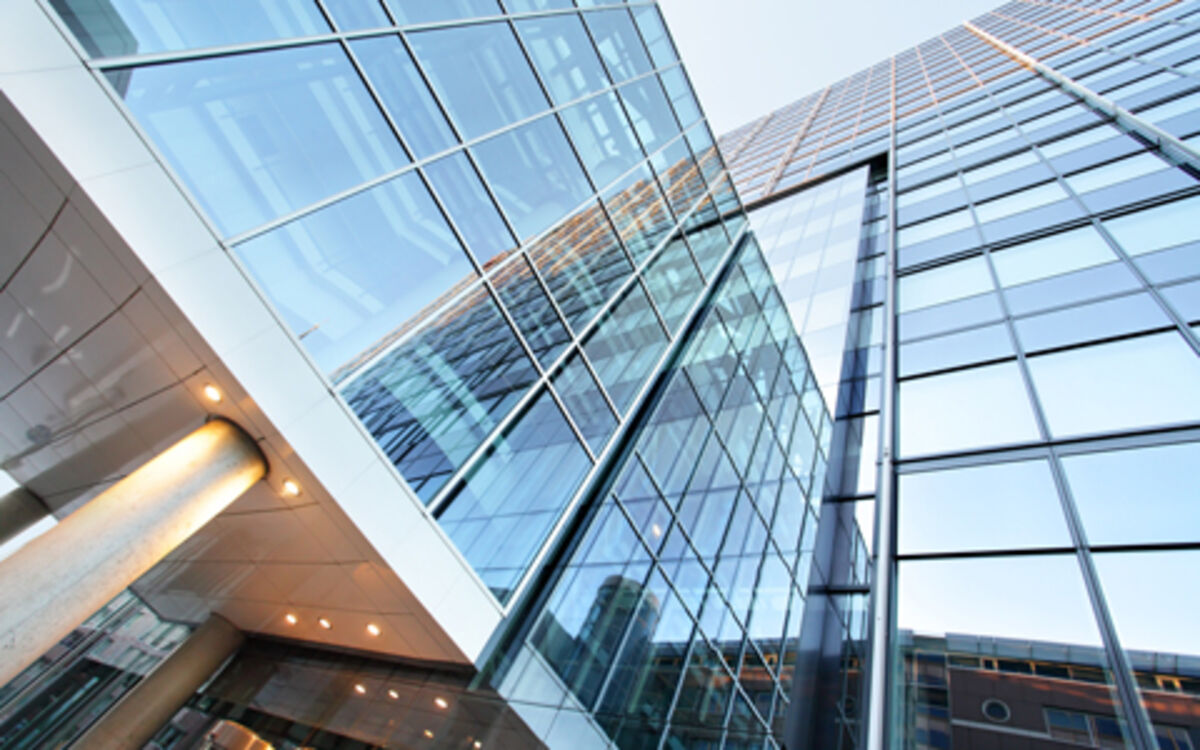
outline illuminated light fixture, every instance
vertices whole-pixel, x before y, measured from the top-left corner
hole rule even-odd
[[[219,403],[222,399],[222,395],[220,390],[213,384],[206,384],[203,388],[203,393],[206,398],[213,403]]]
[[[355,684],[354,688],[355,692],[361,695],[366,693],[366,687],[360,683],[359,684]]]
[[[367,623],[366,630],[369,635],[373,637],[377,637],[381,634],[381,630],[377,624],[373,623]]]
[[[482,745],[481,741],[477,740],[473,742],[473,747],[477,750],[481,750],[482,746]]]
[[[326,618],[322,617],[318,619],[318,623],[321,628],[328,630],[332,629],[332,623]]]
[[[399,699],[399,692],[394,689],[389,689],[387,692],[388,697],[394,700]]]
[[[430,739],[434,738],[434,734],[431,730],[427,729],[426,728],[423,732],[424,736]]]
[[[293,626],[297,624],[298,620],[297,616],[292,613],[287,613],[284,618],[288,625]]]
[[[441,709],[446,709],[448,706],[448,702],[444,698],[440,697],[435,697],[434,702],[437,707]]]
[[[652,525],[651,531],[654,537],[660,537],[662,533],[660,526],[656,523]]]
[[[301,488],[293,479],[285,479],[281,485],[283,494],[288,496],[295,497],[301,494]]]

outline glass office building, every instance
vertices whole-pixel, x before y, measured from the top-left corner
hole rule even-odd
[[[212,612],[232,620],[247,639],[153,735],[158,748],[253,740],[281,748],[1101,748],[1192,750],[1200,745],[1200,639],[1196,638],[1200,545],[1194,467],[1200,459],[1200,3],[1127,0],[1063,3],[1016,0],[714,140],[655,3],[554,0],[272,0],[162,3],[151,0],[40,0],[35,11],[70,43],[79,65],[214,236],[214,251],[264,304],[329,402],[348,416],[400,493],[335,485],[314,469],[299,508],[324,485],[371,544],[423,518],[477,590],[478,611],[436,609],[393,650],[372,646],[388,609],[377,586],[363,603],[329,585],[320,595],[366,617],[366,641],[336,641],[346,630],[297,593],[266,602],[284,575],[264,558],[238,557],[206,536],[192,566],[220,567],[219,595],[162,564],[0,691],[0,744],[25,749],[76,740]],[[243,346],[230,359],[241,378],[275,350]],[[196,320],[200,336],[216,343],[241,320]],[[475,647],[444,648],[470,619],[483,621]],[[270,524],[266,506],[256,505],[219,524]],[[422,593],[422,572],[408,567],[393,587]],[[247,400],[274,404],[269,392],[246,387]]]

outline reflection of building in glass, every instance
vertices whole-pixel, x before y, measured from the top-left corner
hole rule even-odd
[[[23,489],[0,500],[3,537],[34,537],[0,564],[0,743],[197,747],[211,731],[283,747],[860,748],[1064,747],[1197,748],[1195,575],[1200,547],[1192,467],[1200,461],[1197,228],[1200,43],[1196,2],[1047,3],[1018,0],[728,133],[717,150],[655,4],[512,0],[39,0],[0,25],[0,198],[4,198],[0,459]],[[21,523],[49,513],[61,522],[38,536]]]

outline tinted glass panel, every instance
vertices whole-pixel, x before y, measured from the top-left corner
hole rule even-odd
[[[171,0],[51,0],[51,4],[90,55],[97,57],[120,56],[312,35],[329,32],[329,27],[312,0]]]
[[[399,23],[419,23],[498,15],[502,12],[495,0],[385,0]]]
[[[221,230],[232,236],[401,166],[408,159],[339,45],[326,44],[157,65],[107,73],[123,93],[127,105]]]
[[[579,16],[563,15],[517,21],[517,28],[540,74],[556,104],[562,104],[603,88],[609,85],[609,80]]]
[[[1039,435],[1017,365],[1009,362],[907,381],[900,384],[899,407],[899,438],[902,454],[908,456],[925,453],[967,449],[1037,439]]]
[[[408,53],[398,37],[378,37],[351,41],[352,50],[401,133],[407,145],[419,159],[457,145],[457,140]]]
[[[576,352],[571,355],[561,369],[552,377],[552,385],[564,402],[570,415],[594,453],[598,455],[617,426],[617,420],[594,379],[588,370],[580,353]]]
[[[610,184],[645,157],[635,140],[632,129],[616,96],[611,93],[606,93],[569,107],[561,113],[568,132],[594,184],[602,187]]]
[[[378,0],[325,0],[325,4],[339,29],[346,31],[358,29],[392,26]]]
[[[650,301],[639,285],[634,285],[624,297],[601,321],[597,329],[584,344],[584,349],[618,410],[623,414],[627,412],[637,392],[643,385],[666,345],[666,337],[650,305]]]
[[[432,185],[478,262],[485,267],[494,259],[505,257],[516,245],[509,231],[469,160],[463,153],[459,152],[429,164],[424,168]]]
[[[440,29],[414,33],[408,37],[418,58],[447,107],[454,122],[466,138],[475,138],[547,109],[548,103],[510,27],[504,23],[490,23]]]
[[[290,327],[323,370],[337,378],[344,368],[351,368],[398,332],[418,323],[420,314],[442,294],[474,278],[474,271],[416,173],[409,173],[236,246],[236,251]]]
[[[584,13],[584,17],[601,56],[613,80],[618,83],[646,72],[652,69],[652,64],[630,16],[628,11],[620,9]]]

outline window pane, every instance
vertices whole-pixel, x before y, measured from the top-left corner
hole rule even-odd
[[[1200,465],[1200,442],[1066,456],[1061,459],[1090,544],[1119,544],[1193,542],[1200,541],[1200,489],[1195,480],[1195,467]]]
[[[335,23],[340,30],[346,31],[358,29],[383,27],[392,26],[378,0],[325,0],[325,4],[333,17]]]
[[[638,137],[647,153],[656,151],[679,132],[679,126],[658,80],[653,76],[622,86],[617,90],[625,106]]]
[[[644,155],[634,139],[633,131],[616,96],[610,92],[603,94],[567,108],[562,113],[563,122],[594,184],[598,186],[607,186],[643,159]]]
[[[1170,332],[1028,358],[1029,367],[1051,430],[1057,436],[1189,421],[1200,418],[1200,389],[1195,388],[1200,379],[1200,361],[1176,333]]]
[[[425,170],[434,188],[478,262],[485,267],[492,259],[503,256],[516,245],[494,204],[486,192],[477,174],[466,156],[460,151],[450,156],[428,164]]]
[[[980,223],[985,223],[1027,211],[1060,200],[1065,200],[1070,197],[1056,181],[1036,187],[1029,188],[1013,194],[981,203],[976,205],[976,214]]]
[[[903,228],[898,231],[898,245],[912,245],[930,239],[968,228],[974,225],[969,210],[963,209],[943,216]]]
[[[1139,332],[1150,328],[1171,326],[1171,322],[1148,294],[1137,294],[1016,320],[1014,326],[1026,352],[1058,347],[1094,339]]]
[[[645,272],[646,283],[670,331],[675,334],[688,310],[696,300],[704,285],[699,272],[683,239],[677,235],[670,242],[660,255],[650,265]]]
[[[398,37],[377,37],[351,41],[352,50],[409,147],[419,159],[457,145],[457,140],[408,53]]]
[[[898,282],[899,309],[901,313],[968,297],[993,290],[994,286],[985,262],[981,255],[971,258],[902,277]]]
[[[400,24],[431,22],[498,15],[502,12],[495,0],[385,0]]]
[[[481,169],[522,240],[529,239],[548,228],[585,200],[592,192],[585,176],[556,119],[548,116],[483,142],[473,148]]]
[[[402,344],[387,351],[352,380],[341,386],[343,397],[420,498],[428,503],[537,380],[535,369],[487,291],[478,287],[437,317],[430,325]]]
[[[548,392],[543,390],[528,409],[509,426],[450,496],[438,522],[500,602],[507,601],[592,464]],[[530,492],[529,487],[538,487],[540,491]]]
[[[899,436],[901,450],[904,456],[967,449],[1038,439],[1039,435],[1017,365],[1007,362],[943,375],[926,377],[901,383],[899,401],[900,415]]]
[[[237,256],[245,263],[303,345],[328,375],[370,353],[396,330],[418,322],[413,319],[441,295],[474,277],[473,269],[416,173],[410,173],[351,197],[236,246]]]
[[[619,83],[651,70],[652,64],[628,11],[623,9],[607,10],[584,13],[585,21],[613,81]]]
[[[1066,177],[1066,181],[1075,192],[1081,195],[1088,192],[1124,182],[1149,174],[1167,169],[1169,165],[1153,153],[1144,153],[1132,157],[1124,158],[1096,168],[1076,173]]]
[[[1012,286],[1117,260],[1116,255],[1092,227],[1083,227],[994,252],[991,256],[998,279],[1003,286]]]
[[[562,104],[609,86],[609,79],[579,17],[575,15],[561,15],[517,21],[517,28],[556,104]]]
[[[949,335],[905,344],[900,348],[900,376],[904,377],[930,371],[950,368],[988,360],[1012,356],[1014,354],[1006,325],[993,325]]]
[[[666,345],[666,338],[644,291],[636,283],[617,304],[600,322],[596,330],[584,344],[585,351],[615,405],[622,414],[626,414],[636,394],[645,382]]]
[[[405,154],[339,45],[324,44],[164,64],[107,73],[114,82],[120,78],[126,104],[161,150],[220,229],[227,235],[237,234],[387,172],[407,163]]]
[[[1139,255],[1163,248],[1200,239],[1200,222],[1195,221],[1200,212],[1200,197],[1193,197],[1106,221],[1105,226],[1130,255]]]
[[[651,172],[646,166],[642,165],[607,191],[603,197],[604,203],[620,236],[636,263],[642,262],[674,226],[674,221]]]
[[[426,71],[455,123],[466,138],[475,138],[545,110],[549,105],[508,24],[491,23],[439,29],[413,33],[408,37],[418,59]]]
[[[549,367],[565,349],[570,342],[570,337],[542,286],[536,278],[527,261],[522,257],[513,260],[491,276],[500,297],[535,356],[544,367]]]
[[[905,554],[1072,546],[1049,465],[1044,459],[901,475],[898,484],[897,529],[899,554]]]
[[[575,352],[569,357],[564,365],[552,378],[552,385],[562,399],[575,423],[595,454],[599,454],[617,426],[617,419],[608,405],[595,380],[586,367],[581,353]]]
[[[1094,559],[1122,646],[1128,651],[1187,657],[1180,660],[1192,664],[1194,670],[1200,657],[1200,643],[1195,636],[1195,624],[1200,614],[1200,576],[1188,574],[1200,569],[1200,549],[1183,551],[1096,553]],[[1160,604],[1164,601],[1170,602],[1175,616],[1163,617]],[[1135,663],[1142,660],[1134,656]]]
[[[655,66],[660,68],[675,62],[678,58],[656,6],[638,8],[634,10],[635,21],[653,60]]]
[[[329,27],[312,0],[176,0],[169,2],[150,0],[51,0],[51,4],[88,53],[94,57],[108,57],[197,48],[328,33]]]

